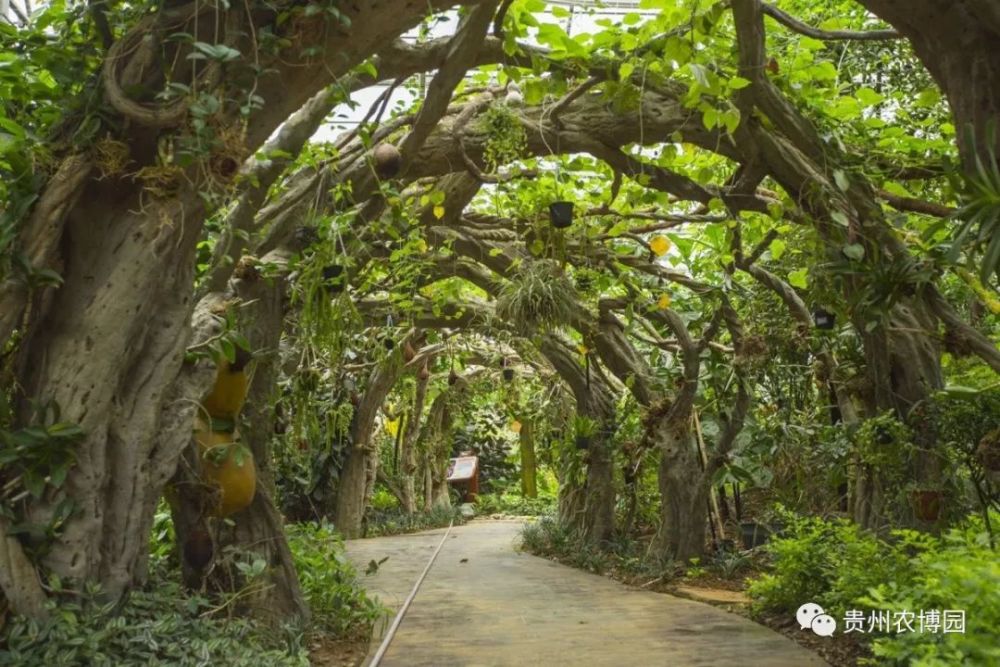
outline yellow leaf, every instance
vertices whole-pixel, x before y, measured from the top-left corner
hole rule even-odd
[[[440,205],[436,205],[433,209],[433,214],[436,218],[440,220],[445,215],[445,210],[444,206]]]
[[[519,421],[515,420],[511,422],[510,427],[513,432],[518,433],[521,431],[522,425]]]
[[[664,310],[670,307],[671,301],[671,297],[667,294],[662,294],[659,298],[657,302],[657,306],[660,310]]]
[[[578,346],[578,350],[582,355],[586,355],[589,351],[589,350],[585,345],[581,344],[579,345]]]
[[[399,419],[394,420],[386,421],[385,425],[386,429],[391,436],[395,438],[398,434],[399,424]]]
[[[421,253],[425,253],[428,249],[428,245],[424,239],[418,239],[416,243],[417,250]]]
[[[664,255],[671,247],[671,243],[667,237],[659,235],[652,238],[649,243],[649,246],[651,250],[655,255],[660,256]]]

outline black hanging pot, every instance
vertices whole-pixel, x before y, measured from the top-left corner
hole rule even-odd
[[[744,548],[748,550],[758,547],[766,543],[771,535],[771,531],[766,527],[760,524],[753,522],[743,522],[740,524],[741,532],[741,536]]]
[[[816,308],[813,312],[814,323],[817,329],[826,330],[830,330],[834,329],[835,323],[835,314],[832,313],[822,308]]]
[[[514,379],[514,368],[504,368],[502,372],[505,381],[509,382]]]
[[[459,377],[457,373],[452,369],[449,374],[448,379],[448,385],[454,385],[458,381]]]
[[[591,437],[584,435],[577,435],[575,438],[575,444],[577,449],[582,450],[586,450],[590,448],[591,442]]]
[[[566,201],[552,202],[549,206],[550,220],[553,227],[560,229],[570,227],[573,221],[573,213],[574,203]]]
[[[339,293],[343,291],[344,287],[344,281],[343,277],[344,267],[338,264],[334,264],[328,266],[323,269],[322,274],[325,284],[329,292],[334,293]]]
[[[390,351],[394,349],[395,343],[392,338],[387,336],[388,337],[383,338],[383,344],[386,349]]]

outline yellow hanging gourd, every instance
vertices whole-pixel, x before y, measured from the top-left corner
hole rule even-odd
[[[670,296],[665,293],[658,298],[657,305],[658,309],[662,310],[666,310],[670,306],[671,302]]]
[[[208,485],[217,489],[217,503],[213,510],[213,514],[223,517],[233,514],[244,509],[250,505],[255,495],[256,487],[256,470],[252,453],[246,447],[239,443],[235,432],[211,431],[207,423],[200,418],[196,419],[194,435],[199,447],[199,461],[202,480]]]
[[[221,359],[217,365],[216,379],[212,389],[202,402],[202,407],[211,417],[223,419],[234,419],[241,410],[247,394],[249,380],[247,373],[247,366],[251,358],[250,353],[237,346],[234,362],[230,362],[225,358]]]

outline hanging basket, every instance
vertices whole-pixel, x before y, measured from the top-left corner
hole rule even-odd
[[[995,473],[1000,471],[1000,428],[992,431],[982,438],[976,450],[976,460],[988,471]]]
[[[911,500],[916,518],[925,522],[933,522],[937,521],[940,515],[943,493],[938,490],[915,490],[911,492]]]
[[[832,330],[835,326],[835,314],[832,313],[820,307],[815,309],[812,314],[816,328],[822,330]]]
[[[502,372],[505,381],[509,382],[513,381],[515,374],[513,368],[504,368]]]
[[[578,450],[587,450],[590,448],[592,440],[591,436],[581,435],[577,435],[575,438],[575,445]]]
[[[574,203],[566,201],[552,202],[549,206],[550,221],[553,227],[559,229],[567,228],[571,226],[573,221],[573,213]]]
[[[394,349],[395,343],[392,338],[387,336],[382,341],[385,349],[390,351]]]
[[[323,269],[322,274],[326,288],[331,293],[337,294],[342,292],[344,288],[344,278],[342,277],[344,272],[344,266],[337,264],[332,264]]]
[[[740,526],[741,536],[741,540],[745,549],[748,550],[764,545],[769,539],[771,535],[771,531],[766,526],[753,522],[741,522]]]

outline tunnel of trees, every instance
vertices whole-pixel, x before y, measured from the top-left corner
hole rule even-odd
[[[593,3],[494,0],[55,2],[0,1],[0,380],[0,610],[14,646],[43,651],[26,637],[85,595],[119,607],[165,579],[207,597],[212,607],[255,623],[328,613],[298,555],[306,543],[364,536],[388,505],[403,516],[453,511],[446,475],[449,458],[468,448],[477,452],[495,492],[552,499],[552,529],[598,554],[635,540],[647,561],[701,563],[774,502],[796,516],[825,517],[892,548],[901,528],[933,539],[964,529],[982,582],[998,577],[993,540],[1000,489],[1000,164],[1000,12],[991,0],[779,0],[642,0],[585,32],[568,30],[567,17],[594,11]],[[969,633],[958,655],[996,658],[995,638]],[[1000,602],[978,598],[979,628],[997,628]],[[345,106],[364,115],[338,134],[322,131]],[[912,656],[890,646],[883,654],[905,665]],[[355,590],[358,617],[375,612]]]

